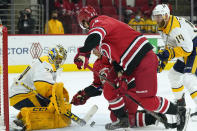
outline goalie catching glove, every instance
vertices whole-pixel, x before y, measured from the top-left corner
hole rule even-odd
[[[77,50],[77,53],[74,59],[74,63],[76,64],[78,69],[82,69],[82,68],[86,69],[86,65],[88,65],[90,56],[90,52],[85,53],[81,52],[80,51],[79,47]]]

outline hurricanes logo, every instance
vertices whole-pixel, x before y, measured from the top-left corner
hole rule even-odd
[[[43,51],[42,47],[41,47],[40,43],[33,43],[30,49],[30,54],[31,54],[33,59],[36,59],[40,57]]]

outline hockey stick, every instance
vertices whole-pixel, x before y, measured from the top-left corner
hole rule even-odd
[[[131,96],[127,94],[125,94],[125,96],[132,100],[134,102],[142,108],[148,113],[154,117],[160,122],[163,123],[166,129],[171,128],[176,128],[177,127],[177,123],[169,123],[166,121],[165,121],[162,119],[161,119],[160,115],[159,117],[157,113],[156,115],[156,113],[145,109],[140,102],[139,102]],[[103,79],[109,84],[116,89],[117,89],[117,86],[113,86],[116,84],[113,83],[105,77],[99,74],[97,71],[93,70],[94,69],[87,64],[86,67],[92,71],[94,73]]]

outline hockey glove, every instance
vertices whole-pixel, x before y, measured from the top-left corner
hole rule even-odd
[[[175,57],[175,53],[173,48],[168,48],[164,50],[159,50],[159,53],[157,55],[159,58],[159,60],[164,61],[169,61],[171,60]]]
[[[165,67],[168,62],[169,61],[163,61],[159,60],[159,64],[157,70],[158,74],[159,73],[163,71]]]
[[[85,70],[86,69],[86,65],[88,65],[89,61],[88,63],[90,55],[90,52],[84,53],[80,52],[78,47],[78,52],[75,57],[74,59],[74,63],[76,64],[78,69],[82,69],[82,66]]]
[[[78,93],[74,95],[72,99],[71,104],[78,105],[82,105],[86,103],[86,102],[89,98],[89,95],[88,97],[86,93],[83,89],[82,91],[79,91]]]
[[[121,75],[117,75],[119,74],[113,69],[115,68],[112,68],[107,75],[107,79],[114,84],[114,88],[118,89],[123,90],[127,89],[127,80],[125,76],[121,73]]]
[[[114,71],[117,73],[118,77],[121,77],[123,73],[124,72],[122,67],[115,61],[112,62],[112,63]]]

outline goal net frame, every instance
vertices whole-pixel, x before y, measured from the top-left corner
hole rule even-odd
[[[9,131],[9,105],[8,88],[8,32],[6,27],[1,25],[0,26],[0,43],[1,47],[0,48],[1,49],[0,54],[1,58],[0,56],[0,123],[1,127],[0,129],[3,128],[6,130],[4,131]]]

